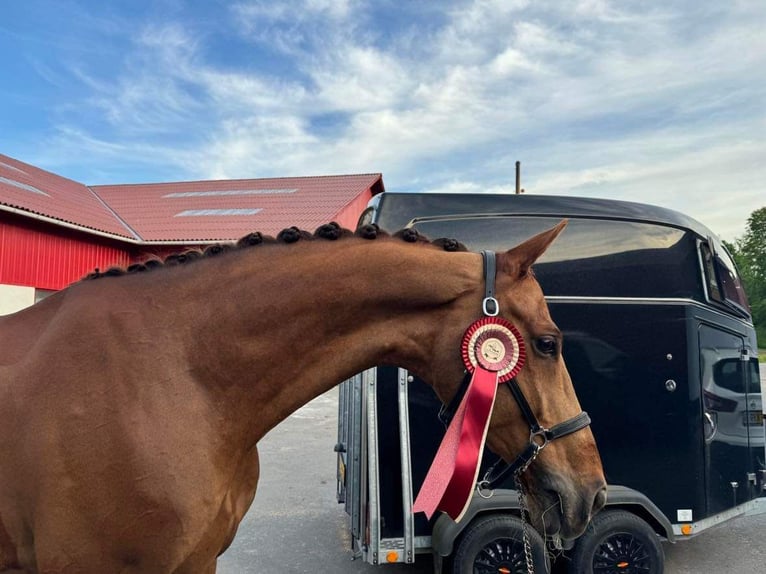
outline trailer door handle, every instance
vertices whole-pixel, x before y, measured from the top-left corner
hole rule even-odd
[[[717,426],[714,417],[708,412],[704,410],[704,416],[706,420],[706,431],[709,426],[710,431],[705,433],[705,442],[711,442],[714,438],[717,431]]]

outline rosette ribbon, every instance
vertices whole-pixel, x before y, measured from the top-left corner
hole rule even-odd
[[[477,480],[488,427],[496,396],[498,385],[511,379],[521,370],[525,360],[525,349],[522,336],[513,324],[499,316],[487,316],[476,321],[467,329],[462,340],[461,351],[466,369],[472,376],[468,388],[451,421],[413,506],[413,512],[424,512],[429,520],[437,510],[445,511],[456,523],[462,518],[469,504]]]

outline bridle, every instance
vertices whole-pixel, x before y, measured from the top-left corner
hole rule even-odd
[[[591,420],[588,414],[584,411],[573,417],[548,429],[541,425],[531,408],[515,377],[506,382],[530,429],[529,442],[523,451],[511,463],[504,463],[502,457],[490,467],[477,485],[478,492],[483,496],[482,492],[491,492],[500,485],[510,476],[519,476],[524,472],[546,446],[550,442],[576,432],[590,425]],[[485,296],[482,303],[482,310],[486,316],[496,316],[499,312],[499,304],[494,295],[496,275],[496,254],[492,251],[482,251],[485,287]],[[472,374],[467,372],[456,394],[447,405],[443,405],[438,415],[439,420],[446,426],[451,422],[468,388]]]

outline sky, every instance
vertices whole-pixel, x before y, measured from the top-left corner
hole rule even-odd
[[[748,216],[766,201],[766,1],[500,0],[292,0],[288,1],[152,0],[0,0],[0,153],[89,185],[107,184],[382,172],[387,191],[513,192],[516,160],[522,161],[522,185],[528,193],[628,199],[672,208],[697,218],[730,242],[744,233]]]

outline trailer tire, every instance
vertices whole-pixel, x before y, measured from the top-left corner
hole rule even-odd
[[[594,574],[594,566],[598,566],[597,572],[605,574],[631,574],[635,573],[664,574],[664,554],[658,536],[649,524],[637,516],[627,511],[615,509],[603,511],[595,516],[584,534],[579,538],[571,555],[569,574]]]
[[[452,574],[484,574],[495,573],[504,568],[511,572],[526,572],[522,523],[518,517],[506,514],[498,514],[478,518],[468,525],[459,541],[452,560]],[[545,573],[549,571],[545,546],[541,536],[529,525],[528,530],[535,573]]]

